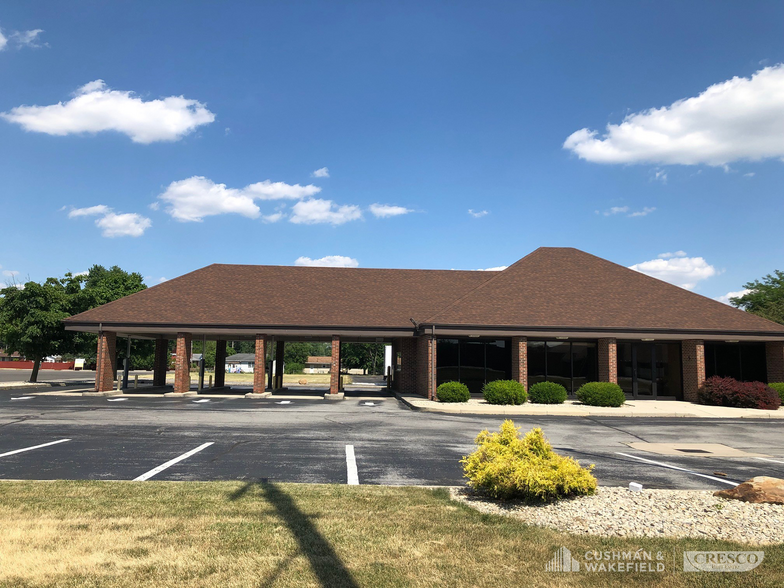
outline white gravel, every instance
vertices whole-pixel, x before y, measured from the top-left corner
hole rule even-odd
[[[645,489],[639,493],[616,487],[600,487],[596,495],[580,497],[540,506],[530,506],[517,501],[497,501],[480,496],[465,488],[451,488],[451,497],[484,513],[499,514],[518,518],[529,524],[552,528],[570,533],[621,537],[668,537],[679,538],[690,537],[728,540],[752,544],[784,543],[784,505],[750,503],[714,497],[712,491],[692,491]]]

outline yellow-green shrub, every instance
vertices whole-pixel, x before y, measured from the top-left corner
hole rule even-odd
[[[476,438],[477,450],[461,460],[469,486],[491,497],[504,499],[517,498],[530,502],[545,502],[573,496],[594,494],[598,483],[591,473],[594,466],[582,467],[576,460],[555,453],[539,427],[531,430],[521,438],[519,430],[511,420],[505,420],[497,434],[483,430]]]

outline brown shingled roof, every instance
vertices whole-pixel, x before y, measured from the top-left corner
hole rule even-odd
[[[98,324],[269,327],[413,328],[410,318],[427,325],[538,328],[645,330],[696,330],[783,335],[784,327],[573,248],[540,248],[501,272],[227,265],[215,264],[67,319],[71,326]]]
[[[423,321],[427,324],[532,327],[560,327],[631,330],[635,329],[744,331],[784,333],[784,326],[780,325],[595,256],[573,248],[539,248]]]

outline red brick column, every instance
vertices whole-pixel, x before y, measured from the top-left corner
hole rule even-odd
[[[176,346],[175,372],[174,393],[186,393],[190,391],[190,375],[191,343],[192,335],[189,333],[177,333]]]
[[[253,389],[253,394],[263,394],[266,388],[266,336],[262,334],[257,334],[255,344],[254,382]]]
[[[216,342],[216,349],[214,375],[214,387],[219,388],[225,386],[225,363],[227,351],[227,341],[219,339]]]
[[[417,338],[417,360],[417,393],[431,400],[436,400],[436,383],[435,372],[436,368],[435,347],[436,343],[432,335],[423,335]]]
[[[698,390],[706,378],[705,359],[704,342],[701,340],[683,340],[682,345],[683,392],[684,398],[687,401],[696,402],[698,398]]]
[[[275,368],[275,383],[274,388],[279,389],[283,387],[284,361],[285,344],[284,341],[276,341]]]
[[[340,384],[340,337],[334,334],[332,337],[331,361],[330,372],[330,394],[336,394],[339,392]]]
[[[615,338],[603,338],[598,340],[598,377],[599,381],[610,382],[617,384],[618,380],[617,375],[617,343]]]
[[[416,351],[417,347],[417,339],[411,337],[399,339],[399,349],[401,356],[400,371],[398,375],[397,388],[398,392],[406,394],[413,394],[417,393],[417,355]]]
[[[166,386],[166,377],[168,366],[169,355],[168,352],[168,339],[156,339],[155,345],[153,386]]]
[[[527,390],[528,386],[527,377],[527,337],[513,337],[511,342],[512,348],[511,350],[512,354],[511,376],[513,380],[520,382]]]
[[[769,383],[784,382],[784,342],[779,341],[773,342],[766,342],[767,381]]]
[[[114,381],[116,362],[116,333],[103,331],[98,335],[95,386],[95,392],[103,392],[112,391],[114,387]]]

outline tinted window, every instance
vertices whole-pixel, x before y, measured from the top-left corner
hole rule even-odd
[[[436,356],[437,358],[437,382],[439,385],[444,382],[451,381],[459,381],[459,343],[457,339],[438,339]]]

